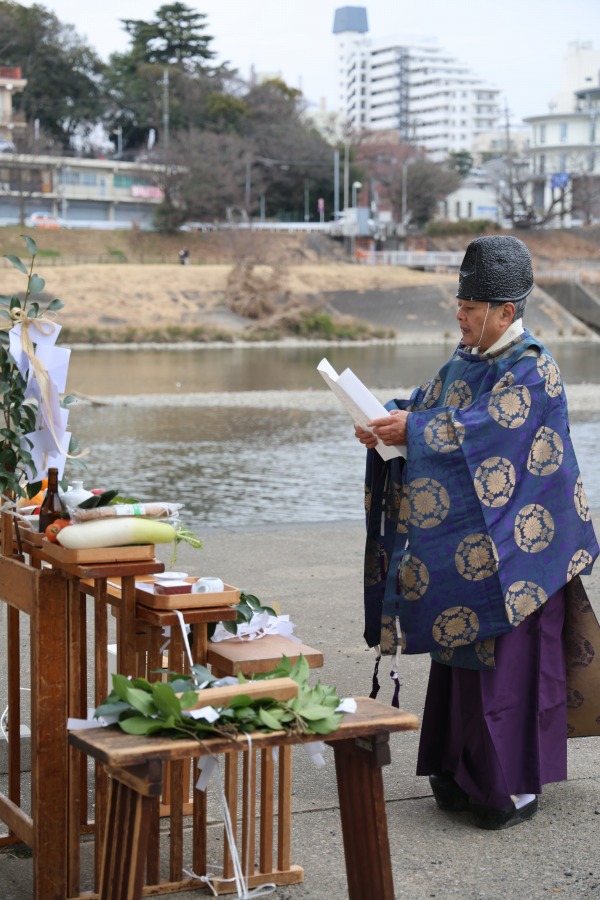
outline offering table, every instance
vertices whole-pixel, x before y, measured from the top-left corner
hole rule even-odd
[[[165,570],[162,562],[154,558],[154,547],[142,548],[145,558],[83,563],[69,561],[54,548],[22,540],[23,558],[16,558],[12,535],[13,519],[3,513],[0,561],[0,606],[5,613],[0,620],[0,637],[6,643],[9,738],[7,747],[8,773],[6,792],[0,792],[0,819],[7,827],[0,836],[0,846],[22,842],[32,848],[34,900],[59,900],[80,895],[79,846],[82,832],[91,831],[95,825],[87,819],[88,775],[80,754],[67,745],[67,717],[87,718],[88,706],[100,705],[110,691],[107,655],[109,610],[116,612],[117,668],[123,674],[138,675],[139,632],[149,627],[139,625],[137,579]],[[109,791],[104,770],[97,766],[95,784],[95,820],[101,831]],[[31,726],[31,795],[24,797],[27,780],[21,765],[21,724]],[[236,617],[234,609],[202,609],[198,623]],[[23,707],[21,670],[30,672],[30,718]],[[101,833],[96,835],[95,879],[98,883]],[[183,640],[178,627],[173,633],[174,649],[179,645],[184,668]],[[162,630],[161,614],[152,610],[156,633]],[[86,595],[92,596],[93,612],[88,618]],[[206,642],[199,625],[197,648]],[[26,645],[29,659],[21,660],[22,648]],[[118,593],[108,582],[119,581]],[[23,627],[22,616],[28,617],[28,628]]]
[[[416,716],[365,698],[357,698],[357,713],[347,714],[337,730],[325,736],[289,734],[285,732],[253,732],[252,748],[258,750],[323,740],[332,745],[334,751],[349,896],[350,900],[365,900],[374,896],[380,900],[394,900],[394,894],[381,767],[390,762],[389,733],[419,728]],[[248,744],[242,735],[239,740],[218,736],[200,741],[126,735],[115,726],[107,728],[70,732],[68,743],[105,766],[110,776],[110,794],[102,856],[100,886],[100,900],[137,900],[143,896],[143,881],[148,852],[149,829],[153,810],[162,791],[163,763],[192,757],[196,759],[208,754],[233,753],[247,750]],[[203,821],[194,817],[194,871],[201,874],[204,862],[197,848]],[[187,879],[169,886],[171,890],[193,890],[199,887],[199,881]]]

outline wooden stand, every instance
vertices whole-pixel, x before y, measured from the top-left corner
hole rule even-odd
[[[117,727],[70,733],[69,743],[105,765],[111,778],[110,802],[102,856],[101,900],[139,900],[143,895],[143,876],[148,850],[148,823],[153,804],[162,791],[163,762],[223,753],[231,755],[246,749],[246,741],[234,743],[227,739],[213,738],[199,742],[186,740],[176,741],[159,737],[139,738],[125,735]],[[394,900],[394,892],[381,767],[390,762],[389,733],[416,729],[419,723],[415,716],[365,698],[358,698],[358,713],[346,715],[340,727],[324,738],[334,749],[349,896],[350,900]],[[281,747],[322,740],[319,735],[301,737],[278,732],[253,734],[253,750],[261,753],[275,746]],[[198,881],[189,880],[178,882],[177,890],[197,889]]]
[[[249,888],[268,883],[289,884],[304,881],[304,869],[291,863],[292,746],[282,745],[279,750],[279,760],[276,768],[271,750],[253,751],[246,750],[241,754],[243,761],[241,827],[242,860],[248,860],[244,872]],[[207,657],[214,674],[220,676],[241,674],[248,676],[272,671],[281,661],[284,655],[294,663],[302,653],[311,668],[323,666],[323,656],[321,652],[289,638],[278,635],[267,635],[259,639],[247,641],[234,638],[209,644]],[[225,768],[225,793],[235,834],[237,830],[239,763],[240,754],[227,754]],[[224,835],[225,854],[222,877],[216,877],[211,881],[217,894],[232,892],[235,888],[232,882],[234,873],[233,860]],[[259,771],[260,777],[259,811],[257,816],[256,787]],[[255,850],[258,838],[258,856]]]

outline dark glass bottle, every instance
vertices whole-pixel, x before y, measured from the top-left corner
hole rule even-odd
[[[39,515],[39,532],[43,534],[46,528],[62,515],[64,508],[58,492],[58,468],[48,468],[48,485],[45,497],[41,505]]]

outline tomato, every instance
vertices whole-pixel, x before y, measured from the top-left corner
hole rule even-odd
[[[57,536],[60,531],[65,527],[71,524],[67,519],[61,519],[59,518],[49,525],[47,527],[45,530],[45,535],[47,539],[51,542],[57,542]]]

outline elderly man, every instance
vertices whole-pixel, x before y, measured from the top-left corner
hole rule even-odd
[[[582,592],[580,574],[588,574],[599,551],[569,433],[566,397],[558,367],[549,352],[521,324],[526,303],[534,284],[528,247],[515,237],[494,235],[475,239],[468,247],[460,270],[457,317],[463,338],[452,357],[432,380],[416,389],[408,401],[396,400],[387,405],[389,416],[368,423],[373,432],[356,427],[357,438],[367,447],[367,544],[365,560],[365,639],[384,653],[431,653],[432,659],[416,773],[428,776],[438,806],[448,811],[471,810],[479,827],[495,830],[515,825],[536,813],[542,784],[566,779],[567,696],[564,621],[570,591]],[[377,437],[387,445],[406,445],[406,459],[384,463],[373,450]]]

